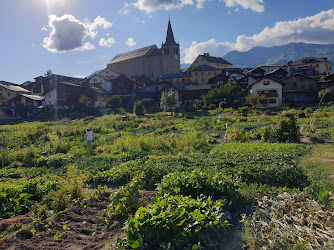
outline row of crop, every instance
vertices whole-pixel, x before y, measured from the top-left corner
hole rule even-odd
[[[156,184],[160,182],[165,175],[178,171],[191,171],[196,169],[216,172],[220,172],[238,179],[242,182],[251,183],[259,183],[277,186],[298,187],[304,185],[306,180],[303,172],[301,168],[295,165],[295,158],[308,151],[307,147],[296,144],[283,145],[285,144],[248,144],[232,143],[216,147],[213,151],[208,154],[200,153],[186,154],[170,157],[154,157],[150,159],[139,159],[132,161],[113,167],[108,170],[98,172],[92,176],[91,181],[96,182],[106,182],[116,184],[120,184],[124,183],[137,173],[144,173],[145,177],[143,181],[143,188],[154,189]]]

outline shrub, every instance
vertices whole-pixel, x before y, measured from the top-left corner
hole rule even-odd
[[[111,203],[106,211],[106,214],[108,218],[114,218],[114,217],[127,215],[131,212],[134,212],[139,206],[139,188],[141,184],[143,177],[142,175],[138,175],[132,179],[130,183],[125,186],[120,188],[119,190],[112,194],[110,196]]]
[[[280,142],[298,142],[299,140],[300,135],[299,131],[299,127],[297,124],[297,120],[294,114],[292,113],[287,113],[283,114],[279,117],[278,124],[275,135],[277,141]]]
[[[244,130],[243,129],[239,130],[237,128],[233,128],[232,130],[228,132],[228,141],[232,141],[232,142],[234,141],[245,142],[249,139],[248,138]]]
[[[210,104],[208,108],[211,110],[216,109],[216,105],[214,104]]]
[[[215,202],[209,197],[204,196],[196,199],[190,197],[179,195],[174,196],[168,196],[158,197],[154,204],[139,208],[134,216],[130,216],[126,222],[124,228],[127,233],[127,238],[129,242],[137,242],[143,248],[154,249],[158,248],[167,249],[196,249],[200,246],[212,249],[219,249],[219,243],[225,240],[231,226],[228,220],[228,217],[224,211],[223,207],[225,202],[221,200]]]
[[[144,105],[141,101],[137,101],[139,102],[135,102],[134,105],[133,109],[134,113],[138,116],[140,116],[144,115],[145,110],[145,106]]]

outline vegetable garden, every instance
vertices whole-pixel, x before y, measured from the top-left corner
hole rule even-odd
[[[334,110],[332,106],[318,110],[291,110],[264,115],[258,114],[256,110],[249,110],[249,117],[242,117],[238,111],[230,109],[170,115],[163,113],[141,116],[106,115],[98,118],[88,117],[83,119],[40,122],[39,121],[0,126],[0,143],[3,147],[0,174],[0,247],[41,244],[48,249],[53,247],[66,248],[61,242],[80,236],[82,223],[69,226],[69,221],[77,221],[70,214],[82,215],[92,213],[88,211],[94,205],[95,220],[85,222],[89,232],[87,240],[90,244],[99,237],[104,241],[98,248],[139,249],[220,249],[239,248],[302,249],[334,247],[334,202],[331,193],[333,183],[307,159],[312,150],[312,141],[326,143],[331,147],[334,134]],[[88,151],[83,139],[86,128],[91,128],[97,140],[93,145],[92,152]],[[14,218],[29,213],[30,223],[6,223]],[[307,139],[310,144],[299,143],[300,136]],[[315,127],[309,126],[311,118],[316,120]],[[72,248],[85,248],[83,243]]]

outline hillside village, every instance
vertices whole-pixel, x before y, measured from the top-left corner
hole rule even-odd
[[[261,95],[266,97],[266,107],[277,107],[290,102],[299,103],[306,106],[316,101],[320,90],[327,88],[332,89],[334,85],[334,74],[330,74],[331,70],[331,64],[326,57],[308,57],[292,62],[287,62],[283,65],[261,65],[256,68],[239,68],[220,57],[213,57],[208,52],[198,56],[189,68],[180,70],[180,45],[175,42],[172,26],[169,19],[166,38],[160,49],[154,45],[119,54],[109,61],[106,68],[95,72],[84,78],[78,78],[54,74],[50,71],[43,76],[36,77],[34,81],[28,81],[21,84],[0,81],[0,114],[7,117],[16,116],[15,108],[18,102],[24,106],[28,114],[34,116],[51,113],[55,110],[63,110],[70,112],[82,96],[86,97],[93,105],[103,113],[106,107],[106,100],[114,96],[119,96],[125,108],[131,108],[136,101],[141,101],[148,108],[155,110],[160,110],[160,100],[167,92],[172,91],[177,96],[177,107],[190,107],[205,94],[211,90],[219,88],[229,83],[234,82],[244,90],[244,95]]]

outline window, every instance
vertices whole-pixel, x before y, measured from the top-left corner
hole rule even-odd
[[[11,95],[11,93],[9,91],[8,94],[9,98]]]
[[[204,83],[204,79],[202,79],[202,83]]]
[[[274,99],[269,99],[269,103],[272,104],[276,104],[277,103],[276,98]]]
[[[204,76],[204,72],[201,72],[201,75]]]
[[[263,81],[263,85],[270,85],[270,81]]]
[[[106,74],[108,74],[108,71],[106,71]]]
[[[94,82],[97,82],[97,79],[93,79]]]
[[[305,88],[305,86],[303,85],[301,85],[301,89],[304,90]]]
[[[208,72],[208,76],[212,75],[211,74],[211,72]]]
[[[197,72],[195,72],[195,76],[198,76]]]
[[[215,75],[218,73],[214,72],[214,76]]]
[[[2,98],[3,94],[1,92],[0,94],[0,98]]]

